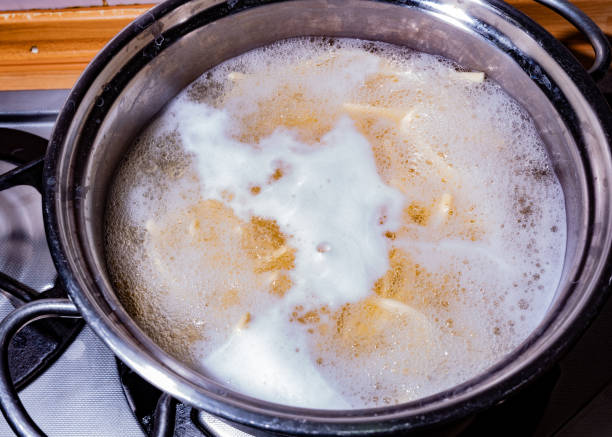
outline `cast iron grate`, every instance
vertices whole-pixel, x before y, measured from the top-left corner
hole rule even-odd
[[[84,323],[82,320],[62,320],[56,319],[36,321],[25,328],[16,335],[9,346],[9,368],[16,387],[19,391],[24,388],[55,362],[80,331]],[[29,185],[39,189],[42,167],[42,160],[47,142],[42,138],[32,134],[11,129],[0,129],[3,145],[0,151],[0,160],[18,167],[0,175],[0,197],[4,191],[19,185]],[[57,281],[52,288],[40,292],[0,271],[0,292],[7,297],[13,306],[17,307],[34,300],[55,297],[66,297],[66,293]],[[24,238],[19,234],[7,232],[9,238],[16,239]],[[5,221],[5,226],[12,225]]]

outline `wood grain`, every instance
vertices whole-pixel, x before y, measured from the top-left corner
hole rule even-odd
[[[11,12],[0,12],[0,90],[37,89],[52,89],[71,88],[83,69],[103,46],[124,27],[151,7],[151,5],[81,8]]]
[[[103,46],[126,25],[154,5],[100,7],[8,12],[0,12],[0,90],[39,89],[51,89],[70,88],[88,63]],[[570,24],[550,10],[530,0],[511,0],[510,3],[539,23],[571,49],[585,66],[590,65],[593,53],[588,41]],[[608,35],[612,35],[612,0],[574,0],[573,2],[595,21]]]

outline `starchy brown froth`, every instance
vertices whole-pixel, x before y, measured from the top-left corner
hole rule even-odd
[[[552,297],[562,268],[565,231],[563,194],[529,115],[481,72],[467,71],[447,60],[380,43],[314,38],[292,40],[242,55],[207,72],[177,97],[177,104],[205,106],[212,127],[199,136],[185,130],[179,115],[170,106],[144,131],[120,167],[112,187],[106,220],[106,248],[109,271],[122,303],[139,324],[163,348],[206,374],[208,359],[235,347],[247,355],[249,345],[268,335],[279,335],[262,346],[273,356],[295,350],[305,374],[316,374],[342,401],[335,406],[358,408],[401,403],[431,394],[466,380],[507,354],[536,327]],[[328,138],[356,138],[363,140],[374,183],[401,199],[396,218],[386,206],[367,212],[374,218],[358,232],[348,234],[342,226],[333,228],[362,259],[379,243],[381,268],[364,265],[369,285],[338,305],[332,298],[335,290],[311,290],[303,272],[316,272],[317,278],[361,276],[362,271],[330,271],[328,262],[341,254],[339,245],[330,243],[333,234],[310,243],[296,237],[295,218],[288,207],[276,216],[244,212],[240,207],[251,202],[281,203],[272,194],[312,183],[305,205],[315,203],[331,181],[299,172],[299,160],[275,159],[266,164],[259,180],[248,178],[257,155],[280,146],[296,149],[300,159],[331,145]],[[213,158],[196,148],[211,137],[219,144],[205,144],[207,153],[223,147],[242,164],[232,172],[218,172],[220,179],[229,174],[246,183],[230,182],[214,196],[203,194],[213,185],[199,160]],[[256,356],[235,356],[230,363],[244,362],[247,388],[225,375],[220,381],[251,395],[285,403],[285,399],[248,389],[257,385]],[[319,165],[331,167],[328,180],[342,172],[350,186],[364,174],[350,174],[350,153]],[[336,200],[354,199],[358,207],[366,194],[343,185]],[[270,388],[283,379],[279,376],[261,384]],[[329,136],[342,124],[344,136]],[[227,132],[213,130],[227,122]],[[246,336],[263,331],[260,339]]]

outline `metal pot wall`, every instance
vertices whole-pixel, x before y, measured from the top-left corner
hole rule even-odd
[[[71,299],[58,299],[34,302],[15,311],[0,325],[1,359],[6,360],[7,343],[13,333],[33,319],[53,315],[82,317],[122,361],[159,389],[184,402],[240,424],[274,432],[308,434],[369,434],[416,430],[453,421],[493,405],[524,386],[552,364],[588,325],[607,296],[611,275],[612,216],[610,211],[612,113],[589,75],[562,45],[535,23],[502,1],[450,0],[232,0],[225,2],[210,0],[170,0],[149,11],[121,32],[89,65],[70,94],[57,122],[44,163],[42,185],[46,231],[55,265]],[[154,344],[128,315],[116,297],[106,269],[103,248],[103,220],[107,191],[116,167],[137,134],[170,99],[207,69],[242,52],[285,38],[298,36],[354,37],[389,42],[444,56],[469,68],[484,71],[530,112],[545,142],[565,194],[568,238],[561,282],[545,318],[529,338],[504,359],[484,373],[445,392],[397,406],[363,410],[333,411],[295,408],[265,402],[236,393],[184,365]],[[604,35],[587,18],[566,2],[543,0],[588,34],[598,55],[591,73],[597,77],[607,70],[611,55]],[[19,402],[6,371],[0,377],[0,406],[15,431],[21,435],[42,435]],[[40,184],[23,173],[18,178],[21,183]]]

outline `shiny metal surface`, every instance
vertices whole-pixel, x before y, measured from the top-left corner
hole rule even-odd
[[[25,410],[13,385],[9,371],[8,358],[8,349],[11,338],[22,328],[32,321],[42,318],[54,316],[67,317],[80,317],[80,313],[69,299],[47,299],[42,301],[31,302],[13,311],[5,318],[0,326],[0,408],[16,435],[26,437],[45,436],[42,431],[33,421]]]
[[[70,294],[88,323],[119,357],[151,383],[180,400],[233,421],[267,430],[306,433],[342,433],[362,434],[417,429],[435,422],[454,420],[496,403],[545,370],[588,324],[606,296],[610,278],[608,262],[612,242],[609,186],[612,164],[609,148],[611,120],[610,110],[585,71],[557,41],[511,7],[499,1],[451,0],[427,1],[316,0],[232,2],[171,0],[152,10],[115,38],[88,68],[69,97],[56,126],[45,165],[45,217],[53,258]],[[519,348],[484,374],[446,392],[399,406],[364,410],[334,411],[300,409],[264,402],[235,393],[171,357],[144,335],[118,302],[106,271],[103,249],[103,220],[107,186],[120,159],[138,131],[174,95],[208,68],[239,53],[283,38],[308,35],[342,36],[385,41],[445,56],[467,67],[486,72],[531,113],[547,147],[566,196],[568,242],[562,281],[545,320]]]

